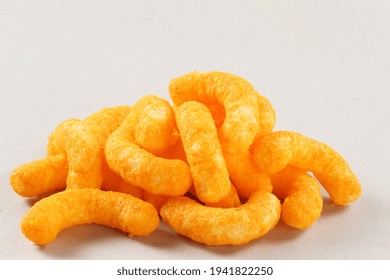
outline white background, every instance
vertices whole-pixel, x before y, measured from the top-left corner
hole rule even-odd
[[[0,259],[390,259],[390,147],[390,112],[390,1],[382,1],[136,1],[0,1]],[[62,231],[54,242],[44,247],[36,246],[24,237],[19,228],[20,219],[36,200],[23,198],[14,193],[9,183],[9,174],[17,166],[45,156],[47,137],[61,121],[73,117],[81,119],[104,107],[133,104],[141,95],[154,94],[169,99],[167,88],[170,79],[194,71],[220,70],[242,76],[272,102],[277,114],[276,129],[297,131],[331,146],[343,155],[359,178],[363,187],[363,197],[347,207],[334,207],[324,191],[324,207],[322,217],[307,231],[294,230],[280,222],[276,228],[264,237],[242,246],[207,247],[178,236],[162,223],[158,230],[147,237],[130,239],[122,232],[96,225],[77,226]]]

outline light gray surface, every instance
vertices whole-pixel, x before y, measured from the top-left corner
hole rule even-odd
[[[0,1],[0,225],[1,259],[285,259],[390,259],[389,155],[390,55],[390,1]],[[25,238],[19,228],[20,219],[36,200],[22,198],[15,194],[9,184],[9,174],[16,166],[45,156],[47,138],[57,124],[70,117],[82,118],[104,107],[133,104],[141,95],[154,94],[169,99],[167,88],[170,79],[194,70],[202,71],[219,70],[233,73],[245,78],[272,102],[277,114],[277,129],[297,131],[332,146],[346,158],[362,183],[363,195],[358,201],[344,208],[332,205],[326,195],[322,217],[309,229],[303,232],[289,228],[282,223],[261,239],[240,247],[205,247],[178,236],[163,224],[148,237],[129,239],[121,232],[97,225],[78,226],[63,231],[52,244],[40,249]]]

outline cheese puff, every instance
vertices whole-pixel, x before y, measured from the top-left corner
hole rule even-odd
[[[69,119],[60,124],[49,137],[48,152],[48,157],[59,154],[66,154],[69,168],[66,184],[68,189],[77,188],[100,188],[102,183],[101,160],[101,152],[100,145],[97,140],[91,127],[80,120],[74,119]]]
[[[255,239],[259,238],[269,232],[277,223],[280,217],[281,207],[278,198],[271,193],[263,191],[259,191],[252,194],[246,204],[244,204],[236,208],[217,208],[204,206],[189,198],[184,196],[171,198],[161,207],[160,214],[164,222],[168,224],[176,233],[187,237],[197,242],[209,245],[236,245],[243,244]]]
[[[212,203],[204,203],[204,205],[211,207],[226,208],[230,208],[237,207],[241,205],[241,200],[237,192],[237,190],[233,184],[231,184],[231,188],[228,194],[223,198],[220,201]],[[189,197],[198,200],[195,189],[196,188],[192,185],[187,194]]]
[[[13,170],[10,177],[10,183],[16,193],[24,197],[32,197],[40,194],[65,188],[66,186],[66,180],[68,173],[68,164],[65,153],[52,156],[21,165]]]
[[[160,154],[160,155],[162,158],[171,159],[179,159],[183,161],[184,162],[188,163],[187,157],[185,152],[183,144],[181,139],[180,137],[177,141],[170,145],[169,145],[167,149]]]
[[[253,153],[254,149],[254,148],[263,135],[268,134],[272,132],[274,128],[276,120],[276,114],[274,109],[269,100],[259,94],[258,95],[258,102],[260,115],[259,118],[259,130],[254,139],[253,142],[250,147],[250,152]]]
[[[257,96],[251,84],[239,77],[232,74],[220,72],[193,72],[170,81],[169,90],[172,101],[178,106],[187,101],[197,101],[207,105],[219,103],[225,108],[225,119],[219,131],[220,140],[233,145],[243,146],[248,149],[259,129],[259,112]]]
[[[138,100],[137,105],[135,108],[136,112],[135,114],[136,118],[135,127],[135,142],[143,149],[154,154],[158,154],[166,150],[173,138],[171,138],[174,128],[174,114],[171,107],[167,101],[151,96],[146,96]]]
[[[357,178],[344,158],[337,152],[327,145],[294,132],[282,131],[277,131],[262,137],[254,150],[254,160],[259,168],[271,174],[281,171],[289,164],[306,171],[311,171],[329,194],[333,202],[337,205],[345,205],[354,201],[361,196],[361,186]]]
[[[105,144],[106,140],[111,133],[116,130],[131,110],[131,106],[116,106],[112,107],[104,108],[86,117],[83,121],[91,126],[93,126],[93,130],[101,148],[104,149]]]
[[[221,104],[217,103],[213,104],[208,104],[206,105],[210,112],[214,120],[217,130],[219,130],[223,124],[223,123],[225,120],[226,114],[225,109]]]
[[[107,226],[121,230],[128,233],[130,237],[134,235],[141,236],[145,236],[149,234],[157,228],[159,224],[159,218],[158,213],[152,205],[130,195],[124,193],[105,191],[90,188],[88,189],[78,189],[68,190],[54,194],[39,201],[24,215],[21,224],[21,228],[24,235],[33,242],[40,245],[45,245],[53,241],[61,230],[75,225],[95,223]]]
[[[261,190],[265,191],[272,192],[272,186],[271,181],[268,175],[257,167],[252,160],[252,156],[249,151],[237,149],[234,153],[234,150],[228,150],[224,149],[224,154],[230,177],[237,189],[239,196],[243,198],[247,198],[254,192]]]
[[[110,168],[105,160],[103,162],[102,160],[102,165],[103,181],[101,189],[103,190],[121,192],[126,193],[138,198],[143,199],[143,195],[144,193],[143,189],[140,188],[128,182],[127,182],[121,177],[113,171]]]
[[[68,120],[58,125],[49,138],[49,142],[47,146],[48,157],[28,163],[14,169],[10,177],[10,182],[15,192],[22,196],[27,196],[29,197],[56,190],[62,189],[66,187],[69,170],[65,144],[66,140],[66,128],[72,121]],[[103,151],[105,142],[108,135],[119,126],[123,119],[129,112],[132,107],[126,106],[117,106],[110,108],[105,108],[89,116],[83,121],[84,125],[89,127],[89,129],[85,129],[95,141],[92,141],[96,148],[94,153],[98,159],[97,153],[98,145],[100,150],[101,164],[105,164],[104,152]],[[84,150],[82,149],[74,151],[76,155]],[[103,183],[106,181],[103,173]],[[73,120],[78,123],[81,121]],[[97,178],[102,177],[99,174]]]
[[[226,147],[222,142],[225,157],[231,178],[237,188],[239,195],[244,198],[248,198],[250,194],[256,191],[261,190],[272,192],[272,185],[269,176],[264,172],[258,169],[254,163],[252,157],[251,150],[232,148]],[[256,143],[257,139],[263,135],[272,132],[274,127],[276,118],[275,111],[268,99],[267,99],[256,92],[258,107],[259,105],[259,130],[254,139],[254,143]]]
[[[146,191],[144,191],[143,194],[143,200],[151,204],[159,211],[164,204],[172,197],[163,195],[153,194]]]
[[[136,145],[135,132],[140,113],[142,113],[142,107],[146,110],[154,110],[155,106],[165,108],[166,112],[171,110],[169,103],[163,99],[155,96],[148,96],[138,101],[117,130],[110,135],[107,139],[105,153],[107,162],[111,169],[118,174],[125,180],[151,193],[171,196],[178,195],[183,195],[190,188],[192,181],[190,170],[188,165],[184,162],[180,160],[171,160],[158,157]],[[148,115],[158,118],[163,117],[165,120],[165,114],[161,114],[161,108],[158,108],[158,114],[151,113]],[[149,103],[154,106],[144,106]],[[157,120],[152,123],[161,123]],[[170,129],[169,126],[161,125]]]
[[[234,185],[232,183],[231,186],[229,193],[223,198],[220,201],[212,203],[205,203],[205,205],[210,207],[227,208],[239,207],[241,205],[241,201],[236,189]]]
[[[284,170],[271,176],[273,187],[273,192],[279,199],[284,200],[282,207],[282,220],[289,226],[304,230],[311,226],[320,216],[322,211],[323,203],[320,186],[317,181],[317,180],[305,172],[297,168],[288,165]]]
[[[231,179],[236,187],[240,196],[247,198],[254,192],[260,190],[271,191],[272,187],[269,177],[263,172],[259,170],[252,161],[249,149],[256,135],[263,133],[270,132],[273,128],[275,120],[275,113],[269,101],[258,93],[249,82],[239,77],[232,74],[220,72],[208,72],[204,73],[194,72],[172,80],[169,85],[169,89],[170,95],[174,103],[178,105],[190,100],[198,101],[207,105],[212,113],[219,128],[218,133],[223,152]],[[223,115],[224,117],[222,125],[219,124]],[[223,107],[224,111],[219,107]]]
[[[189,164],[197,197],[203,202],[218,202],[229,193],[231,186],[229,175],[223,155],[221,146],[218,139],[217,130],[211,114],[205,105],[195,101],[190,101],[182,104],[175,110],[176,122],[178,129],[180,133]]]

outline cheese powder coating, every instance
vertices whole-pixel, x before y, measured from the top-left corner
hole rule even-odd
[[[176,121],[183,143],[185,151],[192,175],[195,189],[197,197],[202,201],[206,203],[215,203],[227,196],[231,189],[231,185],[228,172],[220,143],[218,139],[217,131],[211,114],[205,105],[195,101],[182,103],[175,111]]]

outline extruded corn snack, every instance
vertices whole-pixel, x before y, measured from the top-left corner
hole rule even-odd
[[[361,196],[361,186],[356,176],[352,171],[349,165],[341,155],[327,145],[294,132],[284,131],[277,131],[264,136],[259,141],[254,152],[254,160],[260,169],[266,170],[270,174],[278,172],[285,168],[289,164],[306,171],[311,171],[328,193],[335,204],[340,205],[345,205],[354,201]]]
[[[176,122],[183,142],[184,148],[190,168],[197,197],[202,201],[206,203],[214,203],[219,201],[225,197],[230,192],[231,186],[228,172],[224,158],[222,153],[222,149],[218,139],[217,131],[211,114],[205,105],[195,101],[191,101],[184,103],[175,109]]]
[[[53,241],[59,232],[65,228],[76,225],[93,223],[104,225],[121,230],[128,233],[130,237],[135,235],[142,236],[148,235],[158,227],[159,223],[159,218],[156,209],[150,204],[132,196],[124,193],[106,191],[90,188],[80,189],[66,190],[52,195],[37,202],[25,215],[21,223],[21,228],[25,236],[36,244],[45,245]]]
[[[210,207],[227,208],[239,207],[241,205],[241,201],[236,189],[234,185],[232,183],[228,194],[220,200],[216,202],[212,203],[205,203],[205,205]]]
[[[178,233],[200,243],[208,245],[236,245],[243,244],[263,236],[273,228],[279,220],[281,208],[279,200],[271,193],[263,191],[259,191],[252,194],[247,203],[235,208],[217,208],[204,206],[189,198],[184,196],[171,198],[161,207],[160,214],[162,219]]]
[[[71,188],[78,184],[73,182],[77,176],[83,176],[87,175],[78,173],[74,170],[69,171],[68,157],[72,157],[72,163],[76,169],[85,168],[87,162],[93,171],[91,172],[89,182],[97,180],[92,177],[94,173],[98,173],[96,166],[91,166],[91,161],[104,166],[105,162],[104,153],[104,146],[106,139],[110,133],[116,129],[130,110],[130,106],[117,106],[112,108],[104,108],[86,118],[81,126],[88,128],[77,131],[76,127],[68,129],[73,130],[73,135],[74,139],[67,140],[65,128],[71,126],[70,123],[74,122],[80,126],[80,121],[74,119],[65,121],[58,125],[50,136],[47,151],[48,154],[46,158],[34,161],[23,165],[14,169],[10,177],[10,182],[15,192],[22,196],[29,197],[65,188],[67,184],[67,177],[69,177],[69,184]],[[94,146],[93,151],[88,154],[95,154],[95,158],[90,159],[85,155],[81,155],[85,148],[76,145],[82,145],[81,140],[78,140],[80,133],[80,139],[91,139]],[[103,176],[103,186],[107,180],[104,175],[96,175],[99,181],[91,185],[100,185],[101,176]],[[81,178],[78,183],[80,187],[87,184]],[[66,149],[70,150],[72,155],[66,154]],[[77,166],[77,159],[82,167]],[[98,158],[98,145],[100,152]],[[87,136],[83,131],[87,130]]]
[[[11,174],[10,179],[10,183],[16,193],[24,197],[32,197],[41,194],[65,188],[66,186],[66,179],[68,175],[68,163],[66,158],[66,154],[60,154],[48,157],[24,164],[14,169]]]
[[[48,157],[60,154],[66,154],[69,168],[66,184],[68,189],[77,188],[100,188],[103,180],[101,169],[101,151],[99,143],[96,138],[92,129],[88,124],[76,119],[70,119],[60,124],[53,132],[49,139],[48,150]]]
[[[168,102],[156,96],[147,96],[135,104],[132,111],[126,117],[119,128],[107,138],[105,154],[108,165],[125,180],[153,194],[157,194],[169,196],[182,195],[186,193],[192,184],[192,179],[189,167],[186,163],[180,160],[171,160],[159,157],[139,147],[135,142],[135,131],[139,119],[139,115],[145,110],[158,110],[158,114],[149,113],[150,116],[157,118],[156,122],[159,122],[161,117],[165,118],[167,113],[165,114],[159,113],[165,108],[166,113],[172,110]],[[170,125],[171,121],[167,120],[166,125]],[[173,128],[166,126],[171,132]]]
[[[273,187],[273,192],[279,199],[284,200],[282,204],[282,212],[281,219],[288,225],[300,229],[306,229],[312,225],[321,215],[323,205],[323,201],[319,184],[312,176],[301,170],[288,165],[285,169],[278,173],[271,175],[271,179]]]
[[[323,205],[320,184],[324,187],[336,205],[346,205],[361,196],[361,187],[356,176],[342,156],[327,145],[294,132],[282,131],[273,132],[276,118],[275,112],[269,100],[258,93],[248,81],[235,75],[222,72],[193,72],[171,80],[168,88],[173,104],[162,98],[152,95],[142,97],[132,106],[121,106],[106,108],[92,114],[83,120],[69,119],[59,124],[50,136],[47,147],[47,157],[16,167],[11,174],[10,181],[15,192],[22,196],[29,197],[45,193],[59,191],[37,202],[24,216],[21,223],[21,230],[27,238],[39,245],[44,245],[53,241],[61,230],[74,225],[96,223],[122,230],[130,235],[146,236],[158,228],[160,218],[177,233],[197,242],[207,245],[240,245],[261,237],[274,228],[280,218],[289,226],[303,230],[309,228],[320,218]],[[312,172],[318,181],[306,172]]]
[[[256,168],[251,159],[251,156],[248,151],[256,134],[271,131],[275,121],[275,116],[274,111],[269,101],[254,90],[253,86],[248,82],[242,78],[228,73],[220,72],[192,72],[192,73],[173,79],[169,85],[169,90],[171,98],[176,105],[180,105],[184,102],[194,100],[203,103],[210,108],[216,118],[216,123],[219,128],[218,133],[231,179],[236,187],[239,194],[247,198],[253,192],[259,190],[271,191],[272,187],[268,176]],[[221,126],[220,124],[222,115],[226,115]],[[268,120],[259,119],[266,117]],[[260,113],[260,106],[262,110]]]

